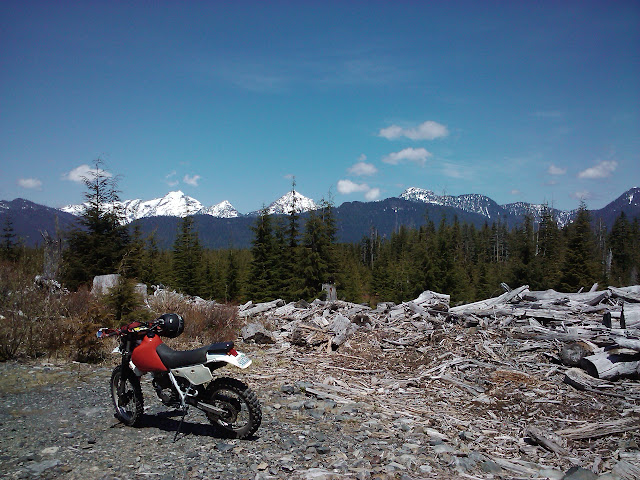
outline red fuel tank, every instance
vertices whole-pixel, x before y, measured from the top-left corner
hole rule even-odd
[[[145,336],[142,341],[132,352],[131,360],[138,369],[143,372],[153,372],[166,371],[168,370],[162,362],[156,351],[157,346],[161,344],[162,341],[159,335],[154,335],[153,337]]]

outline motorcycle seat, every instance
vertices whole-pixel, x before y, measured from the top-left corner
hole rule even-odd
[[[174,350],[162,342],[155,350],[165,366],[170,369],[206,363],[206,357],[207,353],[214,354],[225,354],[234,347],[234,342],[217,342],[196,349],[183,351]]]

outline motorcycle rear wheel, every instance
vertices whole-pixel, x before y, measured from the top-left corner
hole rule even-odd
[[[131,426],[139,425],[143,414],[143,397],[139,380],[129,369],[123,372],[121,364],[113,370],[110,383],[112,399],[115,410],[115,414],[116,418],[126,425]],[[118,388],[121,381],[125,382],[122,396],[118,394]]]
[[[245,439],[252,436],[257,430],[261,424],[262,414],[258,399],[254,392],[245,384],[238,380],[226,377],[222,377],[211,382],[206,389],[203,400],[208,403],[224,410],[226,414],[220,415],[204,412],[218,434],[227,438]]]

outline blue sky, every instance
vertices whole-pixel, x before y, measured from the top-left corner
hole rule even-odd
[[[242,214],[259,209],[290,190],[293,175],[299,192],[315,200],[330,198],[337,204],[398,196],[406,187],[422,187],[440,194],[483,193],[501,204],[519,201],[551,204],[559,209],[576,209],[582,197],[590,208],[600,208],[631,187],[640,186],[640,1],[444,2],[252,1],[224,2],[41,2],[4,0],[0,5],[0,199],[24,198],[54,207],[81,202],[84,188],[78,177],[99,156],[111,174],[120,175],[121,199],[151,199],[179,189],[209,206],[228,199]]]

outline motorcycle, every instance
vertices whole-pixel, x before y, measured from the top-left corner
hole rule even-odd
[[[233,342],[218,342],[192,350],[182,351],[173,350],[163,342],[161,337],[174,338],[180,335],[184,329],[184,319],[175,313],[165,313],[151,323],[134,322],[116,329],[100,328],[97,333],[97,338],[119,337],[119,344],[113,352],[121,354],[121,364],[115,367],[111,375],[110,388],[116,417],[127,426],[139,426],[143,412],[143,397],[140,378],[149,372],[152,377],[152,384],[163,405],[181,410],[182,417],[174,437],[175,442],[189,407],[194,406],[204,412],[217,434],[229,438],[245,439],[253,435],[260,426],[262,416],[260,404],[254,392],[244,382],[228,377],[214,378],[212,372],[229,364],[245,370],[252,362],[248,356],[235,350]]]

